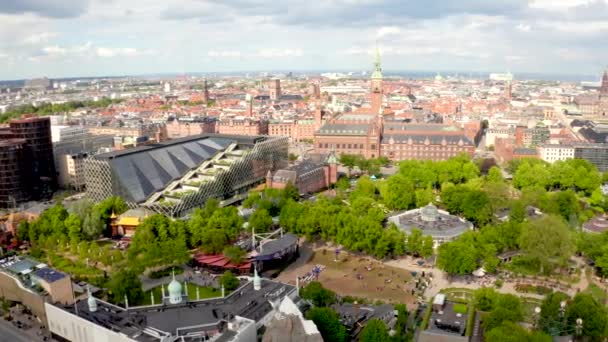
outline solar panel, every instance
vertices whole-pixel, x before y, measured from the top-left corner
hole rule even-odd
[[[36,271],[34,273],[36,276],[50,283],[57,281],[67,276],[63,273],[58,271],[50,268],[44,268]]]

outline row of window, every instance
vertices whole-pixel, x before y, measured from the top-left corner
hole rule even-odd
[[[385,147],[382,147],[386,150],[419,150],[442,151],[461,151],[466,149],[462,147],[448,146],[436,146],[438,145],[430,146],[426,146],[416,145],[412,146],[404,145],[400,145],[392,146],[394,145],[389,145]]]
[[[364,144],[337,144],[319,143],[317,147],[322,148],[328,149],[326,148],[346,149],[364,149]],[[375,150],[376,146],[376,145],[371,143],[370,148]]]

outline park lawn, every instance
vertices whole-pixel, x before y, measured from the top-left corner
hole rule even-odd
[[[404,269],[388,266],[374,259],[364,256],[358,256],[345,252],[340,253],[338,262],[334,261],[335,254],[333,250],[328,250],[324,254],[321,250],[317,250],[309,262],[296,270],[299,277],[311,271],[314,265],[320,264],[326,267],[320,274],[319,279],[323,286],[335,292],[341,296],[349,296],[362,298],[372,301],[380,300],[384,302],[403,303],[413,304],[415,300],[411,294],[411,290],[414,286],[410,272]],[[365,269],[369,264],[374,268],[370,272]],[[357,274],[361,274],[364,279],[357,279]],[[392,281],[386,284],[387,279]]]
[[[466,304],[459,303],[455,303],[453,306],[453,310],[455,313],[466,314],[468,310]]]
[[[196,293],[197,287],[199,290],[200,299],[216,298],[221,296],[221,290],[213,287],[202,287],[195,285],[191,283],[187,283],[188,291],[188,295],[189,299],[193,300],[197,300]],[[151,299],[150,292],[154,291],[154,298],[155,304],[160,304],[162,296],[162,291],[161,287],[156,287],[151,290],[144,292],[144,297],[142,305],[151,305]],[[167,291],[167,287],[165,285],[165,294],[168,295]],[[228,291],[226,291],[226,295],[228,295]]]

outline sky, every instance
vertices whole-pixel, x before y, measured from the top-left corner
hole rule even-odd
[[[317,1],[289,0],[0,0],[0,80],[42,77],[63,77],[165,73],[252,71],[362,71],[372,69],[374,47],[381,49],[384,70],[404,71],[521,72],[599,75],[608,65],[608,0],[323,0]]]

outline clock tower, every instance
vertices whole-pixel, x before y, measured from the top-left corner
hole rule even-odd
[[[376,47],[374,65],[374,69],[371,76],[371,105],[372,113],[379,114],[382,109],[383,95],[383,78],[381,65],[380,52]]]

